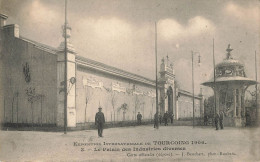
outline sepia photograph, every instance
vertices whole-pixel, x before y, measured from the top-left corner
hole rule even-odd
[[[0,161],[69,161],[104,162],[157,162],[161,161],[228,162],[260,162],[260,90],[259,86],[260,66],[260,15],[259,0],[110,0],[0,0]]]

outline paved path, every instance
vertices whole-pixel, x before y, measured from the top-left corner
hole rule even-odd
[[[197,127],[193,128],[188,126],[162,126],[157,130],[150,126],[127,127],[104,129],[104,138],[98,138],[96,130],[68,132],[65,136],[62,132],[44,132],[22,131],[0,131],[0,160],[7,161],[26,161],[42,160],[51,161],[63,160],[68,161],[74,160],[79,161],[132,161],[191,161],[260,161],[260,133],[259,129],[253,128],[226,128],[218,132],[211,127]],[[111,145],[120,143],[122,145]],[[180,149],[178,150],[169,150],[171,149]]]

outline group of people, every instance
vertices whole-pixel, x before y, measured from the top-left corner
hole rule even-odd
[[[157,113],[154,115],[154,128],[156,128],[157,124],[161,124],[163,120],[166,127],[168,124],[168,120],[170,120],[172,124],[173,123],[174,115],[173,113],[168,113],[168,111],[166,111],[163,116],[161,114]],[[105,122],[105,118],[101,107],[98,107],[99,111],[96,113],[95,120],[95,125],[97,125],[98,129],[98,135],[99,137],[103,137],[103,129]],[[219,116],[218,112],[215,116],[214,121],[215,119],[215,124],[216,130],[218,130],[220,125],[220,129],[224,129],[223,121],[224,119],[224,113],[222,112],[221,111]],[[142,117],[142,116],[139,111],[137,115],[137,121],[138,125],[141,125]],[[208,121],[208,117],[206,114],[204,117],[204,125],[207,125]]]
[[[219,128],[220,125],[220,129],[224,129],[223,121],[224,119],[224,113],[222,112],[221,111],[219,116],[218,112],[215,116],[215,126],[217,131]]]
[[[224,124],[223,123],[224,117],[224,113],[222,112],[220,112],[220,115],[217,113],[214,118],[214,119],[216,130],[220,130],[219,129],[220,126],[220,129],[224,129]],[[205,115],[204,118],[204,125],[207,126],[209,121],[209,119],[208,115]]]
[[[105,123],[105,119],[104,114],[101,107],[98,107],[99,111],[96,113],[95,118],[95,125],[97,125],[98,131],[98,135],[99,137],[103,137],[103,128]],[[168,124],[168,120],[170,120],[172,124],[173,123],[173,119],[174,117],[173,113],[168,113],[168,111],[166,111],[162,117],[160,114],[156,113],[154,116],[154,129],[156,126],[158,122],[158,124],[160,123],[161,125],[163,119],[164,122],[164,125],[167,126]],[[142,116],[139,111],[137,115],[137,124],[141,126]]]
[[[159,124],[160,123],[161,124],[163,120],[165,126],[169,125],[168,124],[169,119],[171,122],[172,123],[173,123],[174,115],[173,113],[168,113],[168,111],[166,111],[163,116],[160,114],[156,113],[154,116],[154,129],[156,127],[157,123]]]

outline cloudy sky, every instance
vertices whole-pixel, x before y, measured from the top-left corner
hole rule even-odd
[[[255,78],[254,67],[254,55],[255,51],[259,52],[259,2],[256,0],[241,1],[215,0],[163,0],[68,0],[68,19],[69,23],[72,28],[72,36],[71,41],[79,55],[110,65],[153,79],[155,78],[154,35],[154,25],[157,21],[158,31],[158,57],[160,63],[162,57],[168,55],[174,66],[176,77],[182,89],[191,91],[191,50],[201,53],[201,66],[197,66],[198,53],[195,56],[195,91],[199,92],[201,82],[209,80],[212,76],[213,71],[212,58],[212,40],[215,39],[215,47],[216,63],[221,62],[225,56],[227,45],[230,43],[233,49],[233,56],[245,63],[248,77]],[[0,0],[1,12],[9,16],[7,24],[17,23],[20,27],[20,34],[25,37],[57,48],[62,40],[61,27],[64,22],[64,0]],[[203,87],[205,95],[213,92],[210,88]]]

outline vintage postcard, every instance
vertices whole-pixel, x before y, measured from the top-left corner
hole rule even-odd
[[[253,162],[260,161],[260,144],[259,75],[259,24],[260,16],[258,0],[198,0],[194,1],[188,0],[0,0],[0,150],[0,161],[119,161],[212,161]]]

